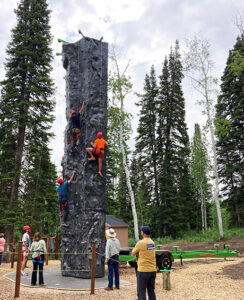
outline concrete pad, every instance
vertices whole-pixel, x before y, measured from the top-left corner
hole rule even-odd
[[[91,279],[86,279],[71,277],[63,277],[61,274],[60,268],[44,268],[44,283],[47,284],[47,288],[59,289],[70,290],[90,290],[91,284]],[[102,278],[95,278],[95,289],[99,289],[107,287],[108,283],[107,277]],[[25,271],[28,275],[26,276],[21,276],[21,285],[26,286],[31,286],[31,278],[32,270]],[[16,278],[16,272],[12,272],[4,276],[4,277],[14,282]],[[130,282],[120,281],[120,286],[126,285],[130,285]],[[37,285],[38,283],[38,275],[37,277]],[[37,287],[32,287],[35,288]]]

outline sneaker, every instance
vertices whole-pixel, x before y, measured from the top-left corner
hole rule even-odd
[[[69,227],[69,225],[64,223],[62,223],[61,226],[68,227]]]
[[[47,286],[47,285],[43,283],[44,284],[39,284],[39,286]]]
[[[113,290],[113,287],[108,287],[104,288],[104,290],[110,291]]]
[[[120,287],[119,286],[115,286],[116,289],[120,289]]]
[[[37,284],[31,284],[31,286],[37,286]]]

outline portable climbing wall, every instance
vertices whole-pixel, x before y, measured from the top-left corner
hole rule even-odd
[[[60,248],[61,256],[61,267],[63,276],[69,276],[85,278],[91,278],[91,246],[94,241],[96,244],[98,253],[104,254],[105,246],[105,189],[106,167],[106,150],[102,168],[103,178],[98,173],[98,161],[88,161],[88,156],[86,149],[97,137],[97,132],[101,130],[105,139],[107,136],[107,75],[108,53],[108,44],[91,38],[83,38],[77,42],[63,45],[63,65],[66,70],[66,113],[67,125],[65,131],[65,146],[63,163],[64,179],[67,181],[71,176],[73,170],[77,170],[74,179],[69,185],[68,192],[69,215],[66,223],[68,227],[61,226],[61,233],[62,235]],[[72,110],[79,111],[84,100],[85,105],[80,117],[81,132],[80,137],[80,144],[77,150],[72,152],[70,144],[72,132],[70,116]],[[104,277],[104,259],[101,255],[97,255],[96,266],[96,277]]]

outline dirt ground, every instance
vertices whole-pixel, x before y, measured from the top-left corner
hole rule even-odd
[[[236,258],[228,258],[225,260],[221,258],[216,258],[184,260],[182,267],[177,259],[174,263],[171,275],[171,291],[164,290],[162,286],[162,274],[157,274],[155,289],[157,300],[165,299],[170,300],[230,300],[244,300],[244,239],[235,238],[224,242],[231,245],[230,250],[239,250],[240,256]],[[136,278],[134,268],[120,269],[120,279],[132,283],[128,286],[122,286],[120,290],[106,291],[103,289],[95,290],[95,295],[90,295],[90,291],[66,291],[35,287],[25,287],[21,286],[19,299],[27,299],[36,300],[40,299],[55,300],[77,299],[92,300],[105,299],[128,300],[136,300]],[[0,269],[0,300],[13,299],[15,284],[2,276],[11,272],[10,264],[3,264]],[[204,249],[209,250],[213,249],[213,244],[198,243],[197,244],[179,245],[181,250]],[[59,261],[49,261],[49,267],[51,267],[59,265]],[[173,245],[164,245],[164,249],[171,250]]]

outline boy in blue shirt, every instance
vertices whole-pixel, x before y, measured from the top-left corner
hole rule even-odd
[[[57,194],[60,205],[61,215],[63,215],[64,213],[63,222],[61,225],[62,226],[68,226],[66,223],[69,211],[68,208],[67,196],[68,192],[68,183],[69,185],[72,181],[75,175],[76,171],[73,171],[72,175],[68,181],[66,182],[64,182],[62,178],[57,179],[57,182],[59,185],[57,189]]]

